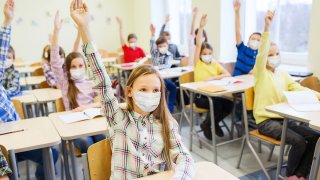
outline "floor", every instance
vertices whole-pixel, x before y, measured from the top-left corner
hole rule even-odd
[[[266,179],[263,173],[259,170],[262,170],[254,157],[250,151],[249,148],[245,148],[240,169],[237,169],[236,166],[240,154],[241,140],[218,147],[218,165],[227,171],[243,180],[260,180]],[[195,162],[206,161],[213,161],[213,153],[209,149],[205,147],[199,148],[199,142],[194,137],[193,145],[193,149],[191,153],[195,161]],[[267,146],[263,145],[262,147],[262,151],[259,155],[265,167],[275,167],[279,150],[278,148],[275,149],[274,154],[271,161],[267,163],[267,158],[270,151]],[[185,121],[182,126],[182,136],[185,144],[189,149],[189,126]],[[26,162],[19,162],[20,178],[22,180],[26,179]],[[35,179],[34,175],[35,169],[35,164],[29,161],[30,167],[30,179]],[[77,160],[78,170],[77,168],[78,174],[82,174],[82,165],[81,158],[78,158]],[[61,179],[60,171],[61,169],[60,162],[59,160],[56,166],[57,172],[57,180]],[[223,138],[218,138],[218,142],[222,142],[227,140],[230,138],[227,136]],[[253,140],[253,144],[257,150],[257,142]],[[227,124],[230,124],[230,118],[226,119]],[[226,130],[224,134],[227,134]]]

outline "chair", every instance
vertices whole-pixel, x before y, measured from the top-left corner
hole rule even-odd
[[[310,76],[312,77],[308,77],[301,81],[300,84],[303,86],[318,92],[320,92],[320,82],[319,78],[318,78],[315,76]]]
[[[82,154],[82,157],[84,169],[85,180],[90,180],[88,179],[94,180],[109,179],[111,175],[111,164],[112,152],[110,142],[108,139],[101,141],[92,145],[88,148],[87,154]]]
[[[180,63],[181,67],[189,66],[189,57],[184,57],[182,58]]]
[[[107,50],[103,49],[99,49],[98,51],[102,58],[106,58],[109,57],[108,54]]]
[[[36,63],[33,63],[29,66],[33,67],[40,66],[42,65],[41,62],[34,62]]]
[[[32,72],[32,76],[44,76],[44,73],[42,67],[40,67],[36,69]]]
[[[266,176],[269,180],[271,179],[266,169],[263,165],[260,159],[252,145],[250,141],[250,137],[253,137],[259,140],[259,146],[261,141],[263,141],[267,143],[272,145],[272,146],[268,159],[269,162],[271,160],[272,156],[275,146],[279,146],[281,142],[277,140],[264,135],[260,134],[258,130],[255,130],[249,131],[249,126],[247,114],[247,111],[253,110],[254,102],[254,90],[255,89],[251,88],[247,90],[246,90],[244,94],[242,94],[242,98],[246,100],[242,102],[243,106],[243,112],[244,110],[243,117],[245,133],[245,134],[243,138],[241,149],[241,153],[238,161],[237,168],[240,168],[240,165],[242,158],[243,153],[245,145],[246,142],[255,157]]]
[[[39,88],[42,89],[51,88],[47,82],[48,81],[44,81],[39,84]]]
[[[115,52],[111,52],[107,54],[109,55],[106,57],[118,57],[119,55],[119,53]]]
[[[25,116],[22,103],[20,103],[22,102],[16,99],[11,99],[12,102],[14,106],[17,113],[19,114],[20,118],[21,119],[25,119]],[[27,113],[26,111],[25,113]]]

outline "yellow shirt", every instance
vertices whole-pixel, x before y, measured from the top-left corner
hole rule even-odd
[[[257,125],[258,124],[268,119],[273,118],[281,118],[279,115],[265,111],[265,107],[277,104],[286,102],[286,99],[284,95],[284,91],[297,91],[306,90],[309,88],[302,87],[299,83],[295,82],[289,74],[285,72],[275,71],[274,73],[266,68],[268,56],[268,54],[270,47],[269,33],[265,32],[262,35],[262,43],[259,49],[257,58],[256,63],[254,67],[254,80],[255,78],[254,89],[255,93],[254,100],[254,108],[253,110]],[[315,94],[320,98],[320,92]]]
[[[196,65],[194,69],[194,76],[195,82],[201,81],[205,81],[207,79],[211,77],[217,76],[222,74],[224,70],[222,66],[217,62],[213,62],[209,65],[206,64],[200,60],[199,60]]]

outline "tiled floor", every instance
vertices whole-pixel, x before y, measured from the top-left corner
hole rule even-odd
[[[245,149],[240,169],[237,169],[236,166],[240,153],[241,141],[238,141],[218,147],[218,165],[235,176],[240,177],[244,180],[249,180],[253,177],[242,177],[255,172],[260,170],[260,167],[256,160],[248,148]],[[203,161],[213,161],[213,154],[210,150],[204,147],[200,150],[198,140],[194,139],[193,151],[191,153],[193,157],[196,162]],[[268,147],[263,145],[262,148],[262,153],[259,155],[265,167],[271,167],[276,164],[278,148],[275,149],[273,157],[271,162],[267,162],[267,158],[270,151]],[[189,126],[184,122],[182,129],[182,134],[183,140],[186,146],[189,147]],[[26,179],[26,162],[20,162],[19,165],[20,172],[20,176],[22,180]],[[35,169],[35,165],[30,162],[30,169],[31,179],[35,179],[34,174]],[[82,167],[81,158],[78,158],[77,160],[78,170],[77,168],[79,174],[82,174]],[[58,172],[57,179],[61,179],[60,176],[60,171],[61,167],[60,165],[60,161],[57,162],[56,168]],[[218,143],[229,139],[228,136],[221,139],[218,138]],[[262,174],[259,179],[266,179]],[[256,148],[257,143],[253,141],[253,144]],[[229,118],[226,122],[230,122]]]

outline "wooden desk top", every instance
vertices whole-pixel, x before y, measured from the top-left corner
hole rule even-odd
[[[320,116],[320,112],[300,112],[295,110],[286,103],[281,103],[283,104],[279,104],[271,106],[266,107],[266,110],[272,113],[278,114],[279,115],[285,118],[291,119],[305,123],[309,123],[311,121],[319,121]]]
[[[37,69],[42,67],[40,66],[33,66],[31,67],[20,67],[14,68],[18,71],[20,72],[18,73],[24,74],[31,73]]]
[[[197,82],[181,84],[180,86],[184,89],[186,89],[195,93],[196,93],[211,97],[220,96],[227,94],[237,93],[244,92],[245,90],[250,88],[253,87],[254,83],[254,79],[252,75],[245,75],[241,76],[236,76],[235,78],[242,80],[244,82],[232,84],[224,86],[218,86],[227,89],[227,91],[213,93],[209,93],[204,91],[199,90],[198,87],[204,86],[208,85],[208,82]]]
[[[30,86],[35,85],[39,85],[41,82],[46,81],[46,80],[45,76],[32,76],[24,78],[26,79],[26,84]]]
[[[61,90],[59,89],[46,88],[44,89],[37,89],[30,91],[36,98],[39,102],[51,102],[57,100],[62,97]]]
[[[184,67],[179,67],[167,69],[161,70],[159,72],[162,78],[165,79],[177,78],[181,76],[183,73],[192,72],[194,70],[193,67],[194,66],[188,66]]]
[[[107,58],[102,58],[101,60],[104,64],[109,63],[115,63],[117,59],[116,57],[111,57]]]
[[[20,84],[20,86],[27,86],[27,83],[25,78],[21,77],[19,80]]]
[[[236,180],[240,179],[236,177],[231,174],[218,166],[210,162],[200,162],[195,164],[196,175],[195,180],[211,180],[215,179],[220,180]],[[163,172],[155,175],[149,176],[143,178],[139,178],[139,179],[144,180],[169,180],[174,174],[174,172],[172,171],[166,171],[168,172]]]
[[[20,101],[21,103],[30,104],[37,103],[37,100],[35,96],[29,91],[23,91],[22,93],[24,94],[20,96],[13,97],[10,99],[14,99]]]
[[[14,62],[14,65],[16,68],[21,67],[29,66],[35,63],[42,63],[39,61],[17,61],[19,62]]]
[[[54,146],[61,143],[61,139],[58,133],[51,122],[49,118],[45,117],[37,118],[32,119],[22,120],[11,122],[1,124],[2,127],[7,128],[11,128],[20,127],[24,129],[24,131],[3,135],[0,135],[0,140],[1,144],[5,146],[9,150],[14,149],[16,153],[28,151],[38,149]]]
[[[54,113],[49,115],[49,117],[63,140],[73,140],[78,138],[96,135],[101,134],[105,134],[107,131],[107,122],[105,117],[96,118],[92,120],[87,120],[69,124],[64,123],[61,119],[60,121],[59,115],[70,113],[71,112],[63,112],[61,113]]]

